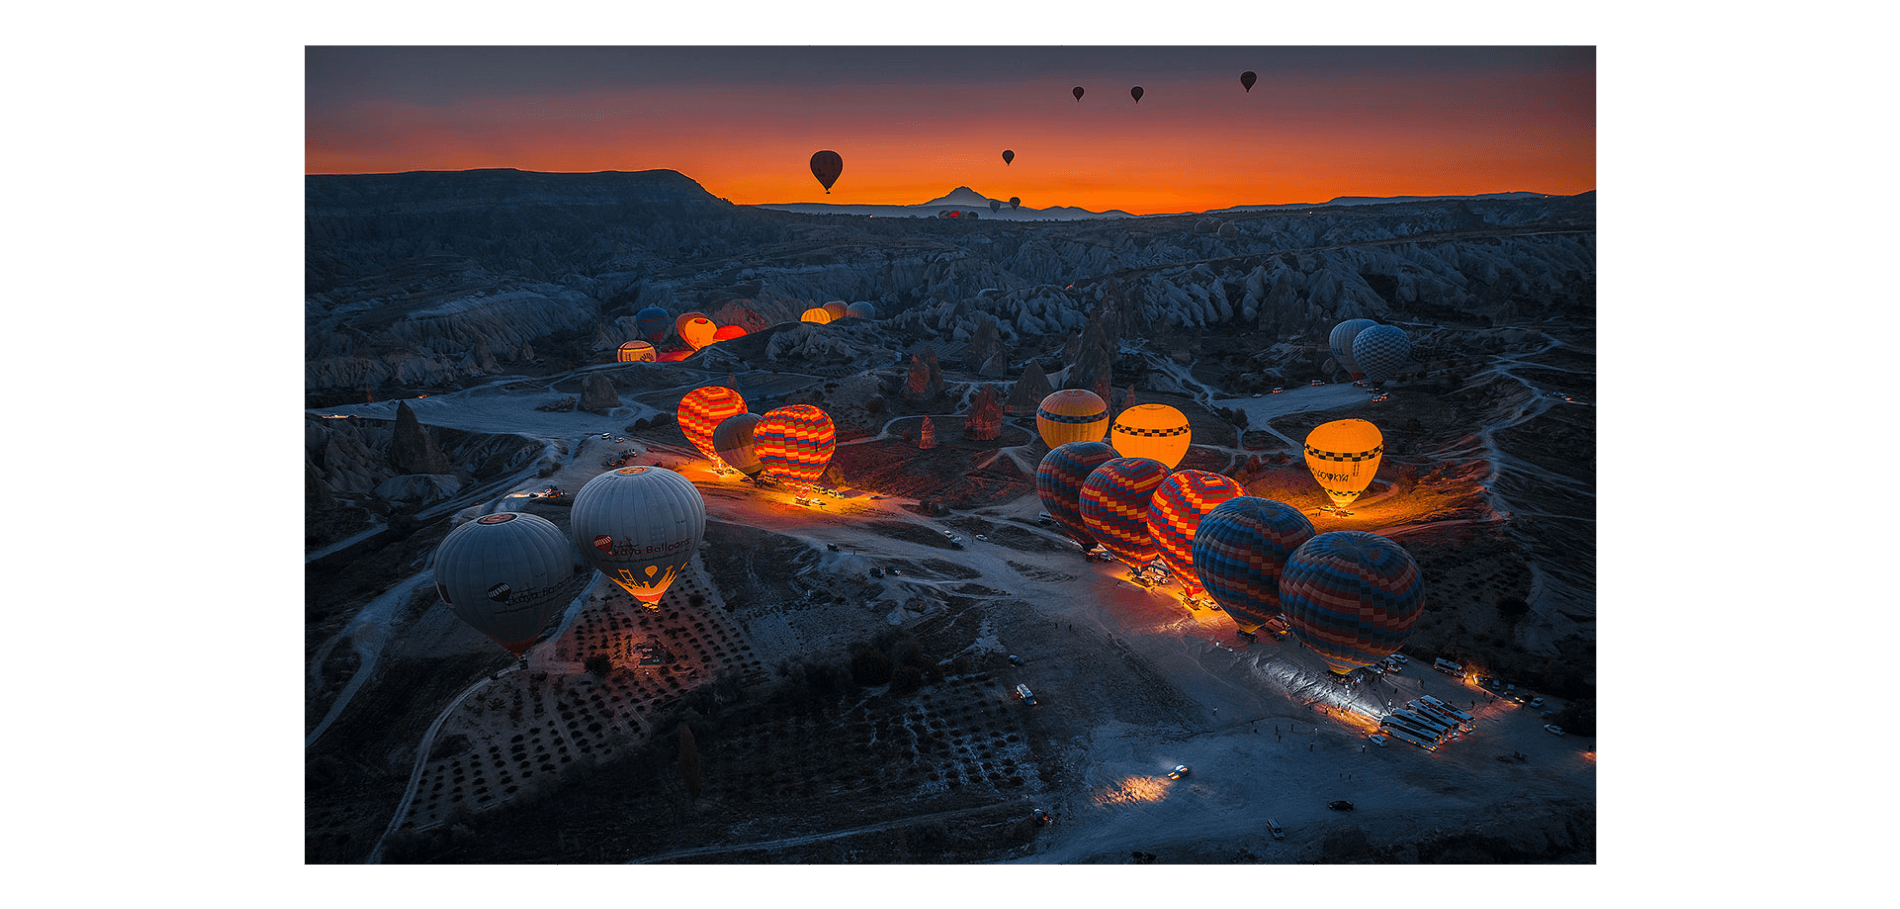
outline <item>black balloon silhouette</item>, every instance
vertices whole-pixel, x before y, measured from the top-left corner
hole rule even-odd
[[[832,186],[841,174],[842,170],[842,159],[836,152],[828,150],[822,150],[817,152],[812,156],[810,164],[812,173],[824,187],[828,195]]]

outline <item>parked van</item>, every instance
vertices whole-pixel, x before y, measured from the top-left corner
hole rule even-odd
[[[1440,710],[1462,723],[1469,724],[1474,723],[1475,719],[1472,715],[1457,709],[1437,698],[1429,695],[1422,695],[1416,700]]]
[[[1462,672],[1462,665],[1443,658],[1437,658],[1434,662],[1434,668],[1439,671],[1451,674],[1458,674]]]
[[[1018,698],[1031,706],[1035,706],[1037,701],[1031,689],[1025,684],[1018,684],[1015,687],[1015,692]]]

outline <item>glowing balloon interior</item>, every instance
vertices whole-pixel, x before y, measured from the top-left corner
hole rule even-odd
[[[754,449],[769,476],[797,485],[813,484],[827,467],[835,448],[835,430],[827,412],[808,404],[796,404],[767,412],[754,431]]]
[[[1122,411],[1113,422],[1108,439],[1119,454],[1125,457],[1141,457],[1153,459],[1172,469],[1180,463],[1191,443],[1191,429],[1185,415],[1173,406],[1152,403],[1135,405]]]
[[[1306,438],[1304,448],[1305,462],[1311,473],[1336,506],[1346,506],[1357,500],[1374,478],[1383,454],[1382,434],[1372,423],[1358,418],[1325,423],[1315,428]]]
[[[1048,447],[1052,449],[1072,441],[1102,441],[1108,427],[1109,419],[1107,405],[1099,395],[1085,389],[1063,389],[1046,396],[1038,406],[1037,425],[1040,436]]]
[[[1155,541],[1162,564],[1180,583],[1185,593],[1191,597],[1199,594],[1202,586],[1194,569],[1193,543],[1204,517],[1218,505],[1245,494],[1245,490],[1237,480],[1215,473],[1189,469],[1168,475],[1157,488],[1151,498],[1146,520],[1148,531]]]
[[[633,340],[623,344],[618,348],[616,358],[617,362],[648,362],[655,361],[658,353],[652,344],[641,340]]]
[[[689,442],[706,458],[717,461],[717,456],[713,441],[713,434],[716,428],[728,418],[747,412],[747,404],[737,390],[722,386],[707,386],[690,391],[682,398],[676,414],[678,424]]]

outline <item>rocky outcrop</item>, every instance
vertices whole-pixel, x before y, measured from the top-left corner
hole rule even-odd
[[[996,440],[1000,435],[1002,409],[993,385],[984,384],[977,394],[965,419],[964,433],[967,438],[980,441]]]
[[[411,474],[392,478],[378,485],[373,492],[377,497],[392,504],[410,507],[417,507],[448,499],[460,491],[463,481],[451,474]]]
[[[934,449],[937,445],[934,423],[930,416],[926,415],[923,420],[921,426],[918,447],[923,450]]]
[[[313,513],[331,510],[337,507],[338,503],[334,495],[319,474],[314,464],[306,457],[306,495],[305,506],[306,512]]]
[[[1037,410],[1041,401],[1054,391],[1039,362],[1032,359],[1025,368],[1023,374],[1011,389],[1005,407],[1007,413],[1013,415],[1033,415]]]
[[[581,410],[604,415],[621,405],[612,381],[606,375],[599,373],[591,373],[583,382],[582,391],[577,407]]]
[[[401,401],[398,406],[390,450],[390,460],[398,472],[404,474],[441,474],[450,472],[451,466],[448,458],[439,448],[430,432],[421,425],[406,401]]]
[[[964,367],[973,371],[979,371],[1003,350],[1000,332],[994,319],[979,317],[976,329],[972,332],[962,360]]]

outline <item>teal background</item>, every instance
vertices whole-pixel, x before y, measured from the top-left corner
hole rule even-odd
[[[1376,904],[1396,898],[1383,884],[1431,882],[1443,901],[1580,904],[1620,895],[1637,903],[1851,899],[1886,865],[1873,854],[1891,801],[1886,701],[1865,685],[1884,644],[1892,597],[1872,577],[1889,570],[1891,479],[1876,469],[1846,494],[1801,478],[1803,446],[1816,436],[1885,450],[1892,430],[1850,416],[1891,413],[1872,348],[1894,299],[1882,224],[1893,119],[1877,39],[1892,29],[1816,3],[1773,17],[1738,7],[1704,15],[1647,4],[1574,4],[1558,11],[1502,2],[1370,2],[1325,8],[1233,2],[1095,2],[1056,9],[1013,2],[786,4],[743,0],[701,5],[335,2],[280,11],[255,4],[119,5],[11,13],[8,246],[13,427],[6,450],[21,523],[10,544],[15,642],[9,662],[13,889],[34,905],[328,905],[341,898],[373,905],[679,899],[732,903],[1012,903],[1160,905],[1217,898]],[[300,386],[300,87],[303,45],[368,42],[696,44],[1597,44],[1600,85],[1600,288],[1602,731],[1600,867],[1576,869],[1443,870],[1153,866],[1148,869],[306,869],[300,862],[300,478],[295,467]],[[1728,724],[1743,705],[1776,723]]]

